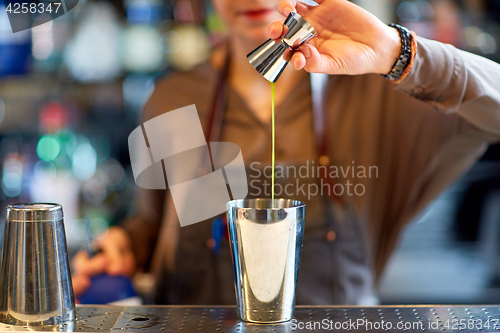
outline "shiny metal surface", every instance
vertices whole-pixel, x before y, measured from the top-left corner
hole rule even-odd
[[[74,318],[74,300],[64,227],[62,207],[56,204],[19,204],[7,206],[7,218],[5,228],[3,253],[0,271],[0,321],[7,324],[32,326],[70,323]]]
[[[16,221],[20,222],[47,221],[51,221],[58,220],[63,218],[63,211],[61,206],[57,204],[47,203],[20,203],[7,206],[7,220],[12,222]]]
[[[292,319],[294,306],[296,285],[298,273],[304,228],[305,214],[305,204],[299,201],[280,199],[274,200],[274,209],[272,199],[246,199],[244,200],[233,200],[226,204],[236,293],[238,314],[241,319],[247,321],[261,323],[283,322]]]
[[[303,18],[295,12],[291,12],[288,16],[284,23],[286,32],[284,37],[282,38],[285,43],[290,47],[294,49],[305,43],[317,35],[317,33],[313,27]]]
[[[130,307],[108,306],[76,306],[77,320],[72,324],[38,327],[28,327],[7,325],[0,323],[0,331],[61,331],[84,332],[213,332],[217,333],[228,332],[234,333],[249,332],[340,332],[368,332],[372,333],[393,332],[425,333],[474,332],[500,332],[500,323],[494,325],[500,317],[500,305],[470,306],[448,305],[450,306],[384,306],[378,307],[308,306],[296,306],[293,321],[283,323],[267,324],[250,323],[239,320],[235,307],[193,306],[150,306]],[[383,329],[345,328],[335,329],[335,324],[354,322],[361,319],[374,323],[391,323],[394,328],[387,330]],[[321,323],[325,321],[334,322],[333,329],[313,329],[299,328],[300,323]],[[400,322],[410,324],[415,327],[407,329],[397,329],[396,325]],[[462,329],[453,326],[455,320],[467,323],[466,327]],[[415,324],[422,323],[421,329]]]
[[[277,40],[269,39],[253,51],[247,55],[247,59],[254,68],[270,82],[276,82],[290,60],[294,50],[317,35],[315,29],[303,18],[295,12],[291,12],[284,23],[284,36]]]

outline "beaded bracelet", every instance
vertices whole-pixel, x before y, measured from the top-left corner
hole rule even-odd
[[[416,39],[416,37],[415,32],[411,31],[411,56],[408,63],[403,72],[398,80],[392,82],[395,84],[398,84],[402,82],[410,73],[412,69],[417,51],[418,45]]]
[[[406,28],[393,23],[388,26],[390,26],[397,29],[399,33],[401,42],[401,50],[400,54],[398,58],[395,62],[390,72],[386,75],[381,75],[385,78],[390,80],[395,83],[399,83],[403,81],[408,75],[412,67],[416,52],[416,40],[414,34]]]

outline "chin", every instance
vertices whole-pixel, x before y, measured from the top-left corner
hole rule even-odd
[[[255,46],[256,47],[265,42],[269,37],[267,33],[267,24],[264,28],[262,27],[251,27],[247,28],[242,31],[239,31],[235,32],[235,37],[238,38],[245,40],[246,42]]]

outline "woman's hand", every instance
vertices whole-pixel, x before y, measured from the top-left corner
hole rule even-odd
[[[312,6],[301,3],[297,3],[293,0],[283,0],[278,4],[278,9],[282,15],[287,16],[291,11],[295,11],[310,23],[319,35],[300,47],[298,52],[294,53],[291,60],[293,67],[298,70],[303,68],[309,72],[318,72],[330,74],[347,74],[352,75],[369,73],[388,74],[401,51],[401,44],[399,32],[395,29],[386,25],[377,18],[362,8],[346,0],[316,0],[318,6]],[[271,23],[268,30],[271,38],[275,39],[281,36],[283,29],[283,21],[276,21]]]
[[[90,286],[90,277],[103,273],[111,275],[117,275],[132,276],[135,269],[135,259],[131,247],[131,243],[128,235],[125,230],[119,227],[111,227],[105,237],[96,240],[100,253],[90,258],[87,252],[83,250],[79,251],[72,260],[73,268],[73,277],[72,275],[74,293],[77,298]]]

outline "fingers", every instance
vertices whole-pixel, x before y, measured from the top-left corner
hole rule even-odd
[[[108,230],[108,234],[103,239],[98,239],[98,243],[102,250],[106,258],[106,264],[105,271],[111,275],[124,275],[131,276],[134,270],[135,262],[131,248],[129,236],[122,228],[117,227],[113,227]]]
[[[268,28],[267,32],[271,39],[276,39],[280,37],[282,35],[283,31],[283,20],[279,20],[271,23]],[[295,6],[295,1],[293,0],[283,0],[278,4],[277,8],[281,15],[287,17],[291,11],[296,11]]]
[[[117,247],[111,247],[106,250],[107,263],[106,272],[111,275],[124,275],[129,276],[132,274],[133,260],[133,256],[130,250],[128,249]]]
[[[283,16],[287,17],[291,11],[295,11],[300,15],[305,15],[308,11],[310,6],[303,3],[292,0],[282,0],[278,5],[278,10]],[[283,35],[283,20],[279,20],[273,22],[269,25],[267,30],[268,36],[272,39],[276,39]]]
[[[283,16],[287,17],[290,13],[291,11],[295,11],[296,12],[300,15],[304,15],[311,7],[315,7],[316,6],[311,6],[303,3],[301,2],[297,2],[293,0],[282,0],[278,5],[278,10]]]
[[[287,17],[290,13],[292,11],[296,11],[295,6],[296,6],[296,2],[293,0],[282,0],[278,5],[278,10],[283,16]]]
[[[90,277],[105,272],[111,275],[122,275],[131,276],[135,268],[135,259],[131,248],[129,236],[123,229],[117,227],[113,227],[108,230],[108,234],[104,237],[96,240],[102,252],[90,258],[87,252],[82,250],[77,253],[73,259],[73,264],[75,275],[84,275]]]
[[[276,39],[280,37],[283,31],[283,22],[282,20],[278,20],[271,23],[270,24],[267,31],[268,32],[268,36],[272,39]]]
[[[109,247],[107,248],[105,253],[107,258],[108,264],[106,268],[106,272],[111,275],[120,275],[124,274],[124,269],[125,265],[124,260],[121,249],[117,247],[113,246],[114,247]]]
[[[80,275],[93,276],[104,272],[106,265],[106,259],[103,254],[99,254],[92,258],[89,258],[88,252],[81,250],[75,255],[73,259],[73,263],[74,271],[76,275]]]
[[[307,72],[326,72],[327,68],[324,68],[324,60],[318,51],[313,45],[309,44],[304,44],[292,55],[291,62],[295,70],[299,70],[304,68]]]
[[[295,7],[296,7],[296,11],[299,15],[304,16],[308,11],[310,6],[307,5],[303,3],[299,2],[298,2]]]
[[[322,66],[323,60],[322,62],[322,57],[317,49],[317,48],[310,44],[306,44],[301,47],[306,58],[307,63],[305,67],[307,67],[306,70],[311,71],[320,71],[323,69]]]
[[[89,286],[90,286],[91,282],[89,277],[84,275],[73,275],[72,278],[72,283],[74,292],[74,296],[78,298],[79,296],[85,292]]]
[[[308,43],[303,45],[299,48],[300,53],[304,58],[304,64],[302,68],[309,72],[314,73],[318,72],[332,74],[332,69],[328,62],[325,60],[325,56],[320,54],[315,46]]]
[[[306,58],[299,50],[292,55],[291,62],[295,70],[299,70],[303,68],[306,64]]]

